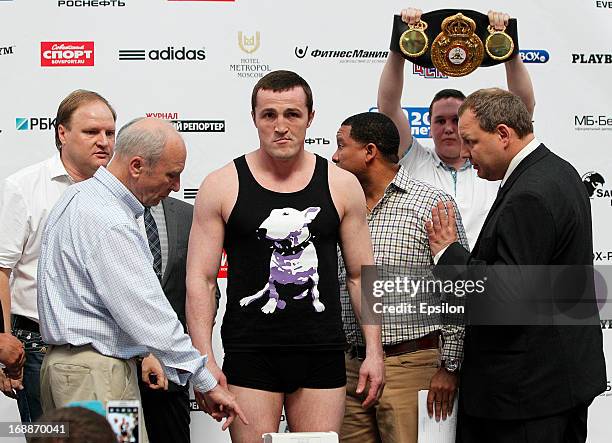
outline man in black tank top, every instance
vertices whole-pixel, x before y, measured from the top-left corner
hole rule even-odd
[[[252,116],[259,135],[259,148],[233,161],[205,178],[197,197],[189,247],[187,281],[187,318],[189,330],[196,347],[209,358],[208,367],[222,385],[226,385],[246,409],[250,426],[234,421],[230,428],[233,441],[260,442],[262,433],[277,432],[283,407],[291,430],[295,432],[339,431],[343,420],[346,377],[344,362],[345,339],[342,325],[337,266],[337,244],[341,246],[347,270],[347,287],[355,308],[360,308],[361,266],[373,264],[372,248],[366,220],[365,197],[355,176],[304,150],[305,133],[314,116],[311,88],[299,75],[288,71],[275,71],[262,78],[255,86],[252,97]],[[384,385],[380,326],[362,325],[368,354],[360,369],[360,385],[366,408],[379,398]],[[226,249],[228,260],[227,302],[221,332],[225,354],[222,372],[212,352],[212,330],[215,314],[214,291],[222,250]],[[225,412],[209,408],[207,412],[220,419]]]

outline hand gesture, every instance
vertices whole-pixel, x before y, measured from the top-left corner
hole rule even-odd
[[[207,392],[201,392],[195,391],[198,403],[203,410],[207,409],[212,411],[211,415],[218,421],[225,417],[226,419],[222,426],[222,430],[226,430],[234,420],[237,415],[245,425],[249,424],[247,419],[237,402],[234,395],[226,388],[218,384],[211,390]]]
[[[434,257],[442,250],[458,240],[456,224],[456,216],[453,202],[449,201],[445,203],[440,201],[432,209],[432,216],[431,220],[426,221],[425,226],[428,235],[431,252]]]

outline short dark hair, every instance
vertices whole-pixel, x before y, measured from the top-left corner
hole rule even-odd
[[[350,137],[359,142],[366,144],[370,143],[374,144],[381,153],[385,159],[393,163],[399,162],[398,152],[400,141],[399,131],[393,121],[384,114],[376,112],[365,112],[354,115],[344,120],[341,126],[351,126]]]
[[[58,108],[55,123],[55,141],[57,149],[61,151],[61,143],[58,130],[60,124],[69,129],[72,116],[77,109],[82,105],[90,102],[99,101],[105,104],[111,112],[115,123],[117,117],[115,111],[108,101],[98,93],[91,91],[79,89],[72,92],[62,100]]]
[[[29,440],[29,443],[117,443],[117,437],[105,417],[91,410],[81,407],[66,407],[55,409],[47,412],[36,421],[43,422],[68,423],[68,435],[65,437],[35,437]]]
[[[257,102],[257,95],[260,90],[271,90],[275,92],[287,91],[296,87],[300,87],[304,90],[306,97],[306,104],[309,115],[312,111],[313,107],[313,97],[311,89],[307,82],[295,72],[284,70],[277,70],[269,73],[263,77],[258,81],[253,89],[251,100],[252,110],[254,112]]]
[[[437,92],[431,102],[429,108],[429,114],[431,120],[433,106],[437,101],[449,98],[453,98],[458,99],[462,101],[466,99],[466,97],[461,91],[454,89],[444,89]]]
[[[530,113],[522,99],[511,92],[498,88],[489,88],[476,91],[468,96],[459,109],[460,116],[468,109],[472,110],[480,125],[481,129],[489,133],[493,133],[499,124],[504,124],[513,129],[519,138],[523,138],[533,132],[533,125]]]

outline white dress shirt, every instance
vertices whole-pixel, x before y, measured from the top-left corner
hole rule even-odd
[[[51,209],[64,192],[73,182],[63,166],[58,152],[53,157],[18,171],[3,181],[0,192],[0,267],[12,269],[11,288],[11,312],[38,321],[36,282],[37,269],[41,243],[42,232]]]
[[[501,182],[500,188],[503,187],[509,177],[519,164],[540,145],[540,142],[534,137],[532,141],[530,142],[521,150],[513,157]]]
[[[508,179],[512,173],[520,163],[540,145],[540,142],[534,137],[532,141],[528,143],[525,147],[514,156],[509,164],[501,183],[497,181],[491,183],[499,183],[498,189],[501,189]],[[434,263],[437,264],[439,260],[449,246],[447,246],[437,253],[434,258]]]
[[[408,171],[411,178],[425,182],[444,191],[453,197],[459,209],[468,240],[470,251],[475,244],[487,214],[496,197],[499,186],[499,181],[493,182],[482,179],[477,176],[477,172],[468,160],[458,171],[442,162],[434,150],[423,146],[413,137],[413,144],[399,163]]]

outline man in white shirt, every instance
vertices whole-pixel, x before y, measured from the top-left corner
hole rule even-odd
[[[432,150],[424,147],[412,136],[410,124],[402,109],[401,103],[404,75],[404,59],[401,54],[391,51],[380,78],[378,94],[378,110],[392,119],[400,131],[400,163],[408,172],[411,178],[423,181],[441,189],[453,197],[459,209],[471,249],[474,245],[486,216],[497,194],[499,183],[480,179],[470,162],[460,156],[461,144],[457,128],[459,107],[466,97],[461,91],[453,89],[443,89],[434,96],[429,109],[431,136],[436,149]],[[535,104],[533,89],[529,75],[520,58],[516,56],[505,63],[506,75],[509,90],[519,96],[532,115]],[[508,14],[490,11],[488,15],[490,23],[495,29],[502,29],[507,25],[510,18]],[[422,10],[408,8],[401,11],[402,20],[410,25],[419,22]]]
[[[46,344],[41,340],[38,323],[36,280],[42,233],[49,211],[67,188],[72,184],[90,178],[99,166],[106,166],[112,157],[115,141],[116,112],[105,98],[92,91],[76,90],[69,94],[60,104],[57,112],[55,128],[55,141],[58,152],[48,159],[25,168],[6,178],[0,186],[0,299],[3,308],[5,325],[12,325],[13,334],[24,343],[26,354],[23,380],[13,380],[0,373],[0,388],[6,396],[17,398],[22,422],[34,422],[41,414],[39,377],[40,367],[46,351]],[[10,323],[11,312],[14,318]]]

